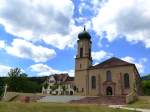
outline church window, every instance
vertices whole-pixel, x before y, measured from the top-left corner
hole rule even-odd
[[[73,86],[73,90],[76,91],[77,89],[77,87],[75,86]]]
[[[124,75],[124,86],[125,88],[129,88],[130,87],[129,80],[129,74],[127,73],[125,74]]]
[[[91,48],[89,48],[89,59],[91,56]]]
[[[84,92],[84,88],[82,88],[82,92]]]
[[[107,81],[111,81],[112,79],[111,71],[107,71],[106,74],[106,79]]]
[[[97,77],[93,76],[91,78],[92,89],[96,89],[96,78]]]
[[[82,65],[80,63],[80,68],[82,68]]]
[[[84,57],[83,56],[83,48],[80,48],[80,58]]]

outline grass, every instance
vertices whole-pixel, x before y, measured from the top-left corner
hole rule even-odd
[[[135,102],[128,105],[128,107],[139,108],[141,108],[150,109],[150,96],[140,96],[138,101]]]
[[[133,112],[133,111],[118,109],[114,109],[103,106],[97,105],[87,105],[71,104],[63,104],[65,103],[60,104],[56,103],[28,103],[12,102],[0,102],[0,112]]]

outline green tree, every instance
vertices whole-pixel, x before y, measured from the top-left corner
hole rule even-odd
[[[0,98],[3,94],[4,90],[4,80],[1,76],[0,78]]]
[[[44,88],[47,88],[48,87],[48,83],[46,82],[43,83]]]
[[[145,80],[143,81],[142,82],[142,86],[144,94],[145,95],[150,95],[150,80]]]
[[[21,84],[21,82],[24,78],[25,80],[25,77],[22,77],[21,73],[21,69],[17,68],[13,68],[15,69],[10,69],[9,73],[8,71],[8,76],[9,76],[7,80],[7,83],[9,87],[8,90],[11,91],[19,91],[21,87],[20,88]]]
[[[58,89],[59,84],[58,86],[58,84],[55,84],[51,86],[51,88],[53,91],[57,89]]]
[[[28,78],[26,73],[22,73],[21,70],[22,69],[17,68],[13,68],[15,69],[11,69],[8,73],[8,77],[9,76],[7,80],[8,87],[8,91],[21,92],[26,92],[24,93],[31,92],[37,92],[41,91],[41,86],[37,84],[38,83],[29,80],[29,78]]]
[[[10,69],[9,73],[8,71],[8,76],[11,77],[19,77],[21,74],[21,69],[19,68],[13,68],[15,69]]]

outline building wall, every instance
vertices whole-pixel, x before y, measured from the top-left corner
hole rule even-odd
[[[111,71],[112,77],[112,82],[114,85],[114,95],[119,95],[128,94],[134,90],[136,85],[136,81],[137,77],[135,77],[135,72],[134,74],[135,68],[132,66],[120,66],[122,67],[117,67],[102,69],[96,69],[80,71],[76,71],[75,76],[75,80],[76,86],[77,86],[79,90],[79,94],[92,96],[105,95],[106,95],[106,86],[104,86],[104,82],[106,82],[106,73],[108,70]],[[126,73],[130,74],[129,75],[130,88],[126,89],[124,87],[124,74]],[[91,84],[91,77],[94,76],[96,77],[96,89],[92,89]],[[80,92],[82,91],[82,88],[84,88],[84,92]],[[87,80],[89,81],[86,81]]]
[[[87,77],[88,73],[88,71],[86,70],[82,70],[78,71],[75,71],[75,83],[77,91],[77,94],[82,95],[88,95],[88,91],[87,82],[88,75]]]
[[[115,93],[113,94],[118,95],[120,95],[125,93],[129,93],[131,89],[133,84],[132,85],[133,77],[133,71],[131,66],[121,66],[123,67],[118,67],[103,69],[102,68],[100,76],[101,78],[101,86],[102,84],[103,85],[103,82],[106,81],[106,73],[108,70],[111,71],[112,77],[112,82],[116,83],[115,84]],[[123,77],[125,73],[128,73],[129,74],[130,88],[128,89],[124,89],[124,77]],[[102,95],[105,95],[106,94],[104,90],[106,89],[104,88],[103,87],[103,86],[102,87],[102,91],[103,89],[102,93]]]
[[[101,88],[100,84],[101,86],[100,76],[100,72],[102,72],[98,69],[93,69],[95,70],[89,70],[89,84],[88,82],[89,88],[89,95],[91,96],[95,96],[100,95]],[[96,78],[96,88],[94,89],[92,89],[92,81],[91,80],[92,76],[95,76]]]
[[[77,70],[87,70],[87,67],[88,69],[91,64],[91,60],[90,62],[89,58],[78,58],[77,60],[76,58],[75,69],[75,70],[79,71]]]

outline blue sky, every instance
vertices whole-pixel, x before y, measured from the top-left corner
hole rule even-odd
[[[91,34],[92,38],[92,50],[93,64],[97,64],[113,56],[118,57],[126,61],[134,63],[137,67],[141,75],[144,75],[150,73],[149,67],[150,65],[150,20],[150,0],[31,0],[0,0],[0,7],[0,76],[6,76],[10,68],[19,67],[30,76],[41,76],[50,75],[54,73],[61,73],[68,72],[72,77],[74,74],[74,58],[76,54],[76,46],[77,37],[79,32],[83,31],[83,26],[86,25],[87,31]]]

